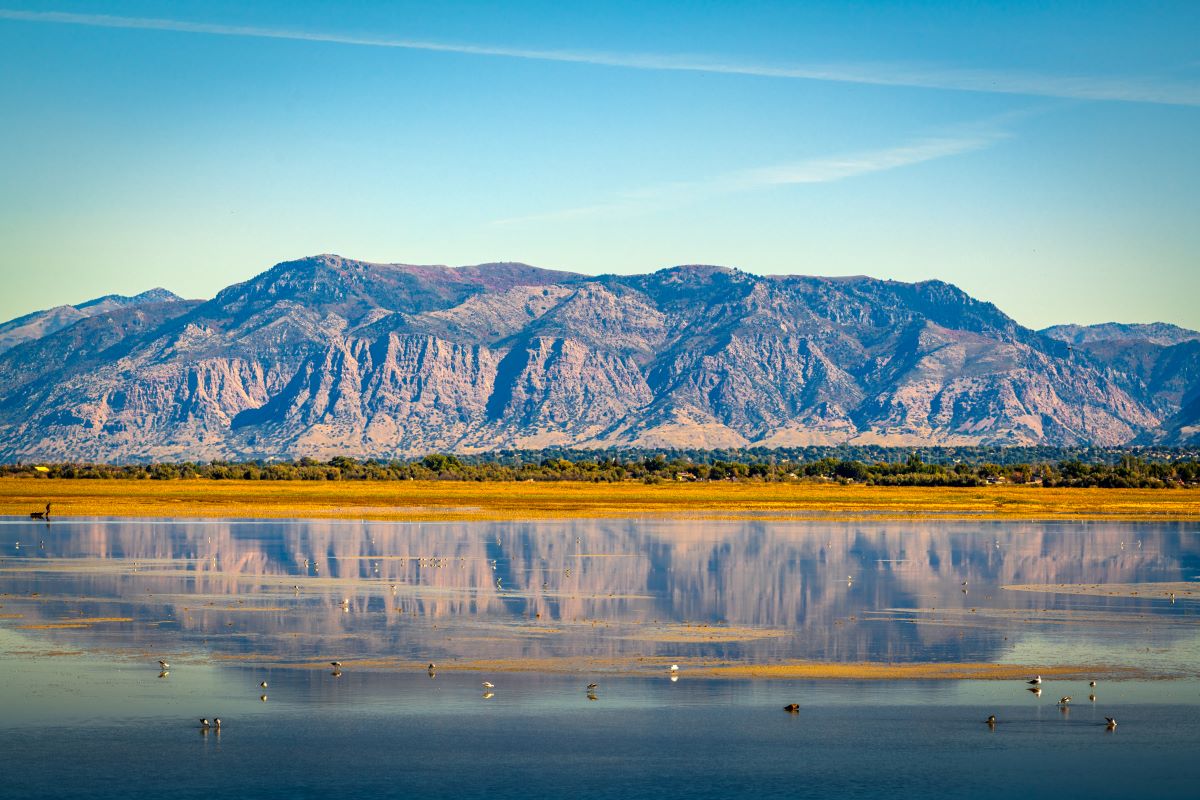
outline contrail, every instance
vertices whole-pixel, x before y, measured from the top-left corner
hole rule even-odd
[[[93,27],[176,32],[325,43],[593,65],[628,69],[725,74],[885,86],[1051,97],[1080,100],[1115,101],[1200,107],[1200,85],[1133,78],[1101,78],[1082,76],[1055,76],[994,70],[952,69],[926,69],[893,65],[776,65],[721,60],[702,56],[519,48],[429,41],[183,21],[178,20],[47,11],[0,9],[0,19],[29,22],[78,25]]]
[[[981,150],[1006,137],[1003,133],[984,133],[979,135],[947,136],[924,139],[884,149],[810,159],[736,171],[701,180],[659,184],[625,192],[610,201],[493,221],[497,226],[601,216],[617,216],[652,211],[715,196],[785,185],[828,183]]]

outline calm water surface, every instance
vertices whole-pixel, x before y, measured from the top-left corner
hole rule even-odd
[[[523,523],[415,523],[61,520],[45,526],[13,519],[0,521],[0,797],[233,796],[613,797],[1006,796],[1193,796],[1200,777],[1200,599],[1177,585],[1175,602],[1153,585],[1200,583],[1200,533],[1189,523],[582,521]],[[1128,665],[1175,679],[1102,681],[1092,702],[1085,682],[1048,682],[1039,698],[1014,682],[841,682],[688,680],[688,666],[706,660],[763,663],[796,658],[847,661],[964,661]],[[590,659],[579,674],[442,672],[432,679],[409,663],[558,658]],[[655,661],[634,676],[605,674],[605,665],[636,664],[638,658],[678,660],[684,668],[674,683]],[[221,734],[197,729],[200,716],[222,716]],[[1093,596],[1054,591],[1058,584],[1098,586]],[[347,663],[339,678],[313,666],[334,659]],[[1054,703],[1064,693],[1075,697],[1067,713]],[[1118,731],[1105,731],[1104,716],[1118,717]],[[993,731],[981,722],[991,712],[1001,719]],[[780,710],[789,701],[802,704],[798,716]],[[601,685],[591,700],[583,686],[594,679]],[[498,684],[485,699],[482,679]],[[173,664],[160,678],[157,658]]]

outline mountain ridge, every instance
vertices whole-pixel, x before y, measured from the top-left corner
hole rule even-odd
[[[86,318],[128,306],[182,300],[177,295],[159,286],[138,294],[130,296],[110,294],[72,305],[61,305],[28,313],[0,324],[0,354],[23,342],[38,339],[74,324]]]
[[[647,446],[741,447],[816,444],[1121,444],[1144,438],[1170,443],[1166,419],[1185,437],[1196,427],[1184,418],[1200,383],[1200,342],[1156,343],[1157,330],[1079,346],[1022,326],[995,306],[940,280],[907,283],[854,276],[756,275],[726,266],[682,265],[645,274],[589,276],[508,262],[468,266],[377,264],[327,254],[283,262],[202,302],[163,297],[102,312],[0,352],[0,459],[64,457],[121,460],[411,455],[436,450],[475,452],[501,448]]]

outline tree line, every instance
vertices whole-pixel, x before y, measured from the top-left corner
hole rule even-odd
[[[358,459],[340,455],[324,462],[309,457],[286,461],[227,461],[130,464],[69,463],[1,465],[0,476],[8,477],[165,480],[190,479],[292,481],[368,481],[435,480],[494,482],[540,481],[643,482],[649,483],[712,481],[809,482],[904,486],[980,486],[994,484],[1031,484],[1052,487],[1157,488],[1200,486],[1200,462],[1194,452],[1174,451],[1152,455],[1127,451],[1084,460],[1077,454],[1062,459],[1034,461],[974,460],[958,455],[935,462],[918,450],[889,451],[886,458],[846,458],[828,454],[809,459],[789,458],[786,450],[733,452],[723,459],[720,451],[627,453],[584,451],[519,451],[475,456],[435,453],[411,460]]]

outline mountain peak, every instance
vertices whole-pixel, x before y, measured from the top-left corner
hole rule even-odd
[[[33,312],[0,324],[0,354],[24,342],[38,339],[64,329],[81,320],[127,307],[160,302],[181,302],[182,298],[163,288],[157,287],[133,296],[110,294],[95,298],[73,305],[64,305]]]

